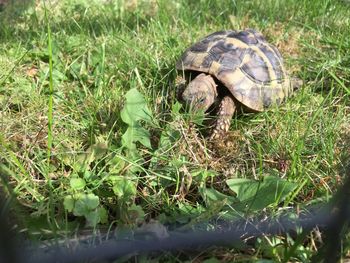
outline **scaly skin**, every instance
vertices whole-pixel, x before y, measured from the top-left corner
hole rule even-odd
[[[188,84],[182,95],[182,99],[183,99],[185,103],[191,106],[192,110],[197,111],[203,110],[204,111],[208,110],[209,108],[214,102],[218,94],[216,89],[216,85],[214,79],[209,75],[203,73],[200,74]]]
[[[182,94],[182,98],[186,104],[191,106],[192,110],[197,111],[201,110],[205,112],[214,102],[218,95],[215,82],[212,76],[202,73],[190,82]],[[224,135],[228,130],[230,126],[230,122],[233,115],[235,111],[236,107],[234,100],[229,96],[225,96],[220,102],[218,116],[211,134],[210,139],[218,139],[224,136]],[[184,85],[184,83],[181,78],[177,83]]]
[[[220,103],[217,120],[216,121],[212,132],[210,138],[212,140],[216,140],[222,138],[229,129],[231,121],[231,120],[236,109],[236,105],[234,100],[229,96],[225,96],[221,101]]]

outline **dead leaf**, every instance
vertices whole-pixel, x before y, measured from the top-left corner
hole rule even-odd
[[[26,70],[26,75],[33,78],[37,76],[38,72],[38,68],[37,68],[33,66]]]

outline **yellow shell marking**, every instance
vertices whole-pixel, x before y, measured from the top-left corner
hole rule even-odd
[[[277,85],[277,76],[270,61],[266,56],[258,47],[254,46],[255,45],[250,46],[238,39],[234,38],[228,38],[226,41],[231,44],[240,48],[249,49],[249,48],[259,55],[263,60],[266,63],[268,72],[269,75],[271,80],[272,80],[270,84],[273,87]],[[245,55],[242,61],[242,63],[241,65],[247,62],[248,56],[246,55]],[[262,44],[266,47],[268,47],[268,45]],[[269,50],[272,50],[274,54],[275,52],[271,49]]]

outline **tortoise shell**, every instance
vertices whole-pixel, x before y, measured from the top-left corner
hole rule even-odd
[[[186,50],[176,65],[177,70],[203,72],[213,76],[229,89],[233,96],[244,105],[253,110],[257,111],[261,111],[273,104],[279,104],[292,93],[292,85],[283,65],[283,59],[277,48],[267,42],[260,32],[249,29],[244,31],[222,31],[211,34],[206,37]]]

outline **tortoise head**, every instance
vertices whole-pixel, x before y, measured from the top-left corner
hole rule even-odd
[[[206,111],[214,102],[217,95],[216,85],[214,80],[211,76],[202,73],[190,82],[182,94],[182,98],[187,105],[189,105],[192,110],[196,112],[199,111]]]

